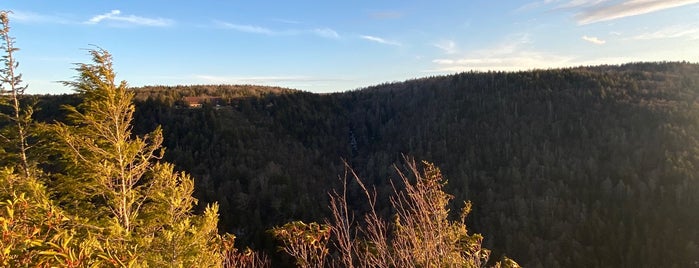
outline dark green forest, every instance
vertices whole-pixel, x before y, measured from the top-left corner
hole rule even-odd
[[[194,192],[200,211],[213,201],[220,205],[219,231],[234,233],[242,243],[260,250],[275,251],[275,243],[266,229],[296,220],[321,222],[329,216],[328,191],[340,188],[345,161],[378,192],[377,210],[384,215],[395,213],[390,206],[391,182],[397,178],[393,165],[401,165],[402,154],[434,162],[449,181],[444,191],[453,195],[457,205],[470,199],[474,207],[468,219],[469,229],[486,237],[483,243],[497,258],[505,253],[525,267],[693,267],[699,265],[699,96],[699,64],[662,62],[515,72],[470,72],[384,84],[342,93],[316,94],[288,89],[243,85],[153,86],[132,89],[135,95],[134,133],[144,134],[162,125],[165,160],[190,173],[196,182]],[[62,120],[60,104],[81,102],[79,95],[41,96],[35,118],[40,121]],[[348,203],[359,211],[367,208],[359,185],[350,181]],[[184,97],[206,97],[201,108],[188,107]]]
[[[243,86],[194,87],[130,89],[127,81],[117,81],[110,52],[98,47],[87,50],[92,62],[74,64],[75,77],[61,84],[73,89],[74,95],[36,96],[27,93],[15,54],[19,49],[10,33],[10,11],[0,11],[0,133],[0,267],[227,267],[244,268],[267,267],[465,267],[518,268],[520,264],[504,255],[491,259],[492,250],[483,247],[483,236],[467,228],[466,220],[473,207],[470,201],[462,202],[457,212],[450,212],[455,197],[445,192],[446,181],[440,169],[430,162],[403,155],[401,164],[393,167],[400,180],[391,181],[391,192],[384,196],[385,185],[381,185],[381,198],[390,202],[378,201],[377,183],[363,180],[344,159],[340,187],[319,179],[298,180],[288,172],[317,178],[327,175],[304,167],[311,160],[322,165],[320,150],[292,165],[284,158],[277,161],[294,169],[270,162],[273,153],[261,156],[251,149],[241,166],[224,168],[236,161],[228,158],[228,150],[245,150],[247,142],[241,142],[232,147],[231,133],[277,141],[282,148],[287,144],[274,136],[283,135],[283,128],[267,136],[250,121],[244,132],[236,132],[232,126],[254,116],[256,107],[245,101],[263,100],[265,108],[275,107],[266,99],[299,94],[290,89]],[[175,136],[174,154],[166,153],[162,121],[174,124],[167,136]],[[287,150],[289,159],[311,145],[301,142]],[[193,168],[203,179],[198,187],[186,168]],[[352,153],[359,153],[358,144],[351,131],[350,144]],[[220,225],[218,198],[226,210]],[[189,163],[184,168],[169,161],[169,157]],[[247,113],[233,117],[241,105]],[[237,175],[241,180],[218,177]],[[222,138],[213,138],[218,133],[227,134]],[[328,210],[317,204],[324,200]],[[303,135],[303,127],[294,136]]]

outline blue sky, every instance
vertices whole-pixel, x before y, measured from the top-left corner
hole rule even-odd
[[[388,82],[474,70],[519,70],[660,60],[699,62],[699,0],[524,0],[520,1],[442,0],[270,1],[184,1],[168,0],[146,1],[62,1],[8,0],[0,4],[0,9],[11,10],[11,33],[21,51],[16,54],[31,94],[72,92],[54,81],[70,80],[75,74],[72,63],[89,61],[85,48],[97,45],[112,52],[118,79],[128,81],[130,85],[245,84],[275,85],[315,92],[337,92]]]

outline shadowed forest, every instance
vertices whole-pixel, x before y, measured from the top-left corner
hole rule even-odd
[[[576,267],[621,266],[647,267],[692,265],[699,258],[697,179],[699,65],[680,63],[635,63],[618,66],[601,66],[520,72],[464,73],[381,85],[345,93],[315,94],[284,89],[249,86],[193,86],[136,88],[135,131],[142,133],[162,125],[166,159],[195,177],[195,194],[200,206],[215,201],[220,205],[220,231],[232,232],[248,245],[273,251],[276,245],[266,230],[292,220],[319,221],[329,216],[327,192],[342,186],[338,176],[344,173],[343,159],[378,192],[377,210],[388,216],[395,212],[390,209],[391,178],[397,178],[392,165],[402,163],[402,153],[434,162],[449,180],[444,191],[453,195],[457,205],[468,199],[475,204],[467,225],[485,237],[484,246],[494,249],[495,255],[505,253],[526,267]],[[75,96],[49,96],[36,116],[60,114],[57,103],[79,101]],[[218,97],[220,103],[206,103],[200,108],[187,108],[184,96]],[[349,204],[362,204],[364,199],[358,185],[349,183]]]
[[[253,255],[260,265],[318,267],[435,265],[416,251],[401,253],[402,248],[417,250],[431,235],[448,237],[449,252],[437,266],[467,266],[496,265],[518,267],[506,255],[525,267],[693,267],[699,264],[699,70],[698,64],[671,62],[643,63],[515,72],[469,72],[379,85],[343,93],[316,94],[289,89],[244,85],[157,86],[132,88],[114,81],[110,55],[101,49],[90,51],[94,63],[77,65],[78,78],[66,83],[76,89],[76,95],[25,96],[11,59],[6,58],[3,86],[5,101],[3,108],[2,197],[4,233],[2,261],[3,265],[120,266],[201,265],[204,258],[212,267]],[[371,240],[372,226],[384,226],[385,240]],[[102,178],[120,177],[125,171],[132,182],[111,184]],[[434,224],[444,228],[430,234],[415,226]],[[122,147],[133,162],[125,166],[118,156]],[[117,200],[133,198],[127,209],[120,212]],[[105,137],[109,131],[121,133],[116,141]],[[134,192],[118,192],[128,184]],[[314,238],[310,243],[293,234]],[[412,157],[430,161],[416,164]],[[101,128],[113,120],[117,125]]]

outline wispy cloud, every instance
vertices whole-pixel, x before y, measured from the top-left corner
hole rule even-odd
[[[219,21],[214,22],[221,27],[228,29],[246,33],[267,35],[272,36],[292,36],[305,34],[309,34],[314,35],[325,38],[334,39],[338,39],[341,37],[339,33],[332,29],[328,28],[300,29],[275,30],[265,27],[254,25],[237,24]]]
[[[632,0],[620,1],[598,0],[596,1],[576,1],[579,2],[586,2],[585,7],[574,16],[577,22],[582,25],[613,20],[633,16],[645,14],[663,10],[692,4],[699,3],[699,0]]]
[[[678,38],[686,38],[690,40],[699,40],[699,24],[692,24],[690,25],[676,25],[660,29],[656,31],[652,32],[645,33],[634,36],[632,39],[639,40],[663,39]]]
[[[316,29],[313,29],[312,32],[318,36],[327,38],[336,39],[340,38],[340,35],[335,31],[329,28],[320,28]]]
[[[283,19],[279,18],[275,18],[271,20],[273,21],[286,24],[295,24],[293,25],[301,24],[301,22],[296,20]]]
[[[574,17],[578,24],[583,25],[613,20],[655,12],[668,9],[699,3],[699,0],[570,0],[566,1],[556,0],[543,0],[530,3],[521,7],[516,11],[522,11],[549,5],[555,5],[552,10],[565,10],[574,12]]]
[[[303,87],[311,87],[326,86],[335,82],[345,82],[349,80],[341,78],[330,78],[296,75],[249,76],[226,76],[216,75],[199,74],[193,75],[193,79],[198,82],[206,84],[248,84],[274,86],[278,86],[294,88]]]
[[[27,23],[46,23],[65,24],[69,24],[72,22],[68,19],[63,17],[58,16],[41,14],[33,12],[29,12],[19,11],[15,10],[10,13],[9,16],[12,21]]]
[[[571,0],[566,3],[562,4],[561,4],[557,7],[560,9],[571,8],[588,7],[592,7],[608,2],[613,1],[611,0]],[[558,2],[560,1],[550,1],[546,3],[553,3]],[[628,1],[630,0],[620,0],[622,1],[620,2]],[[616,1],[618,0],[613,0]]]
[[[121,10],[113,10],[108,13],[98,15],[94,16],[85,22],[87,24],[97,24],[103,22],[113,22],[125,24],[137,25],[144,26],[163,27],[172,25],[174,22],[173,20],[161,18],[151,18],[143,17],[132,15],[122,15]]]
[[[599,37],[592,37],[585,35],[580,38],[586,41],[597,45],[601,45],[606,43],[606,41],[598,38]]]
[[[221,83],[244,84],[266,84],[284,82],[289,82],[312,81],[313,79],[307,76],[227,76],[205,75],[195,75],[195,78],[209,82],[214,83]]]
[[[232,23],[222,22],[218,22],[216,23],[225,28],[241,32],[248,33],[258,34],[273,35],[279,34],[279,33],[267,28],[253,25],[234,24]]]
[[[472,70],[483,71],[495,70],[510,71],[525,70],[541,68],[550,68],[570,66],[573,57],[557,55],[538,51],[524,51],[509,55],[504,55],[500,57],[479,57],[455,59],[437,59],[432,62],[440,66],[434,71],[443,72],[456,72]]]
[[[443,57],[432,60],[435,67],[424,72],[437,72],[442,73],[446,72],[477,71],[514,71],[538,69],[558,68],[576,66],[585,66],[603,64],[619,64],[632,61],[651,60],[651,61],[666,58],[673,59],[677,57],[668,57],[662,54],[658,54],[651,58],[646,58],[644,54],[614,57],[599,57],[560,53],[538,50],[533,47],[528,35],[524,34],[510,36],[495,44],[488,45],[489,48],[454,54],[450,57]]]
[[[463,54],[447,58],[439,58],[432,61],[438,67],[428,72],[455,72],[473,70],[483,71],[492,70],[501,70],[508,71],[569,66],[575,57],[560,55],[553,53],[543,52],[529,49],[529,39],[528,35],[515,35],[509,37],[498,45],[493,46],[493,48],[478,50]]]
[[[360,35],[360,38],[373,42],[374,42],[387,45],[397,46],[401,46],[402,44],[398,42],[393,41],[384,39],[384,38],[368,35]]]
[[[442,50],[444,53],[449,54],[453,54],[459,51],[455,42],[451,40],[443,40],[433,44],[436,47]]]

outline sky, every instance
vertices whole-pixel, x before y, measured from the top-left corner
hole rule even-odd
[[[73,92],[58,82],[75,78],[74,64],[90,62],[87,50],[98,46],[112,53],[118,80],[126,80],[130,86],[213,84],[248,84],[278,86],[320,93],[346,91],[383,83],[469,71],[510,71],[647,61],[680,61],[699,62],[699,0],[530,0],[512,1],[478,0],[442,0],[266,1],[209,0],[189,1],[172,0],[72,1],[4,0],[0,9],[11,11],[11,34],[20,50],[15,54],[29,94],[60,94]]]

